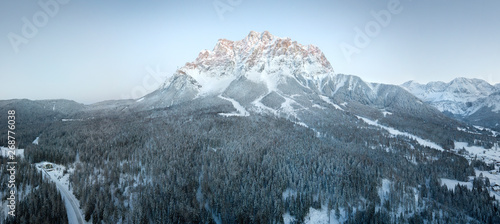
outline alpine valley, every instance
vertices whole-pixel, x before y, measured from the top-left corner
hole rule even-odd
[[[17,147],[24,149],[18,158],[19,215],[16,219],[6,219],[7,223],[15,223],[19,220],[44,220],[45,213],[32,211],[35,204],[56,200],[65,205],[60,211],[53,211],[54,220],[97,223],[500,223],[500,151],[497,146],[500,139],[500,88],[478,79],[457,78],[449,83],[435,82],[424,85],[409,81],[401,86],[366,82],[357,76],[334,73],[332,66],[318,47],[311,45],[306,46],[290,39],[277,37],[266,31],[261,33],[252,31],[243,40],[235,41],[220,39],[212,50],[201,51],[196,59],[180,68],[155,91],[139,99],[106,101],[86,106],[69,100],[47,100],[37,101],[18,99],[0,101],[1,114],[16,110]],[[8,182],[8,171],[2,167],[2,183]],[[8,188],[3,184],[0,188],[2,198],[6,197]],[[61,198],[54,186],[71,195]],[[70,206],[67,201],[73,197],[79,206]],[[7,138],[1,138],[0,145],[8,146]],[[2,115],[0,123],[6,124],[8,119]],[[7,136],[7,130],[1,129],[0,135]],[[46,170],[48,163],[57,169]],[[3,221],[7,216],[3,212],[0,217]]]

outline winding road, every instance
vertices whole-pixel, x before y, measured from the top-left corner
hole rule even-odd
[[[66,189],[57,179],[44,169],[42,169],[45,174],[55,183],[60,192],[62,196],[65,201],[65,205],[67,212],[68,218],[68,222],[71,224],[75,223],[82,224],[86,224],[80,209],[79,204],[73,194]]]

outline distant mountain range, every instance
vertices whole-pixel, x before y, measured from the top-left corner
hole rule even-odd
[[[440,82],[431,82],[427,84],[421,84],[411,81],[401,84],[404,88],[419,98],[433,106],[444,113],[463,121],[473,124],[496,129],[500,128],[500,84],[492,85],[485,81],[478,79],[457,78],[448,83]]]
[[[319,119],[348,113],[350,117],[361,116],[373,119],[382,119],[382,121],[405,130],[412,130],[409,125],[426,119],[430,124],[448,124],[441,127],[460,126],[460,124],[446,117],[442,113],[399,86],[365,82],[357,76],[339,74],[335,74],[331,65],[319,48],[313,45],[305,46],[289,39],[276,37],[267,32],[260,33],[252,31],[245,39],[237,41],[220,39],[212,51],[206,50],[202,51],[194,62],[188,63],[180,69],[157,90],[140,99],[131,107],[140,110],[162,108],[201,99],[214,105],[232,105],[234,109],[220,115],[227,116],[248,116],[252,114],[267,114],[279,116],[292,120],[297,123],[319,131],[314,123]],[[384,119],[389,114],[395,119]]]
[[[100,116],[118,111],[119,113],[151,110],[189,104],[194,108],[204,106],[227,108],[220,116],[249,116],[253,114],[273,115],[285,118],[319,132],[318,120],[333,119],[348,116],[343,122],[356,122],[358,117],[366,117],[406,131],[412,132],[431,139],[439,137],[412,127],[424,120],[429,127],[444,132],[465,128],[469,124],[478,125],[494,129],[498,128],[499,123],[500,99],[499,85],[493,86],[482,80],[458,78],[449,83],[435,82],[424,85],[410,81],[400,86],[366,82],[357,76],[340,74],[335,74],[331,65],[319,48],[312,45],[304,46],[288,38],[276,37],[266,31],[262,33],[252,31],[243,40],[235,41],[220,39],[212,50],[202,50],[194,62],[187,63],[182,67],[157,90],[139,99],[107,101],[85,106],[71,101],[2,101],[0,105],[22,105],[31,113],[37,114],[47,111],[48,119],[61,118],[89,119],[89,116]]]
[[[482,80],[458,78],[449,83],[436,82],[423,85],[410,81],[400,86],[366,82],[357,76],[334,73],[332,66],[318,47],[302,45],[290,39],[252,31],[243,40],[235,41],[220,39],[212,50],[203,50],[193,62],[187,63],[179,69],[155,91],[139,99],[105,101],[89,105],[67,100],[0,100],[0,111],[16,110],[16,143],[30,163],[48,161],[68,167],[70,188],[79,201],[85,221],[112,223],[305,223],[320,217],[322,222],[375,223],[499,223],[498,201],[491,195],[496,194],[483,174],[500,181],[490,170],[497,169],[499,133],[476,125],[495,129],[499,119],[499,86],[493,86]],[[0,138],[0,146],[10,144],[7,138]],[[0,123],[7,124],[7,116],[0,116]],[[0,130],[0,136],[8,136],[6,128]],[[27,204],[40,199],[26,199]],[[479,177],[470,181],[470,175]],[[35,189],[34,185],[22,189]],[[464,187],[454,186],[463,182]]]

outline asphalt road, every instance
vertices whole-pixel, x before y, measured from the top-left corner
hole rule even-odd
[[[64,199],[70,202],[72,208],[76,218],[76,223],[80,224],[84,224],[87,222],[85,222],[82,214],[81,214],[79,206],[73,195],[54,178],[57,178],[53,176],[48,172],[44,169],[43,168],[43,173],[44,171],[56,185],[62,195],[63,195]],[[71,217],[70,212],[72,211],[68,211],[67,210],[69,223],[71,224],[75,223],[75,220]]]

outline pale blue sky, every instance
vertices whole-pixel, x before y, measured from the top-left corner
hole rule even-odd
[[[169,76],[179,67],[194,60],[202,49],[212,49],[219,38],[241,40],[252,30],[260,32],[267,30],[278,37],[288,37],[303,44],[314,44],[323,51],[337,73],[354,74],[367,81],[396,84],[411,80],[423,83],[431,81],[449,81],[456,77],[481,78],[493,84],[500,82],[500,13],[500,1],[467,1],[463,0],[449,1],[424,0],[420,1],[400,0],[399,14],[392,14],[386,27],[380,26],[379,32],[373,28],[369,44],[362,46],[355,44],[356,28],[361,30],[377,21],[370,11],[388,10],[388,3],[395,0],[362,1],[358,0],[298,1],[203,0],[172,1],[66,0],[58,0],[0,1],[0,73],[2,88],[0,99],[24,98],[33,99],[69,99],[84,103],[138,96],[142,90],[150,91],[160,83],[150,73],[150,68],[160,71],[161,76]],[[37,23],[37,32],[24,32],[30,34],[23,43],[17,42],[18,53],[10,40],[14,34],[24,38],[22,30],[25,26],[24,17],[31,23]],[[58,10],[47,16],[39,3],[57,2]],[[348,60],[340,47],[347,45],[360,48]],[[214,3],[231,10],[219,14]]]

